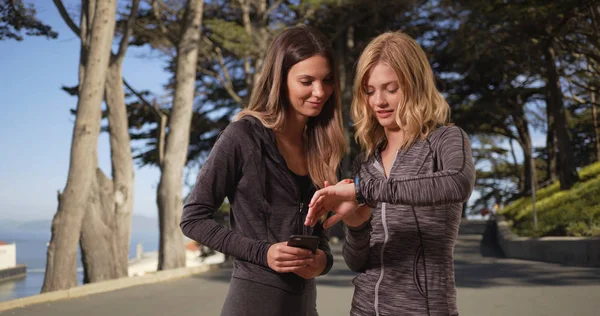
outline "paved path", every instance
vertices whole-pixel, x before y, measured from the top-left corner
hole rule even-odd
[[[461,315],[511,315],[515,316],[560,315],[600,315],[600,269],[568,267],[552,264],[501,258],[488,248],[479,246],[485,223],[469,223],[462,226],[455,253],[456,277],[458,289],[458,307]],[[8,311],[0,314],[22,316],[113,316],[218,315],[227,291],[231,270],[225,269],[206,274],[157,284],[141,286],[69,300],[46,303]],[[334,267],[328,275],[319,279],[318,294],[318,309],[322,316],[337,316],[348,315],[353,290],[351,281],[355,274],[346,268],[341,257],[341,247],[337,245],[333,247],[337,258]]]

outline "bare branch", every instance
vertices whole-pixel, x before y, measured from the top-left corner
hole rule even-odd
[[[202,67],[198,67],[197,70],[200,72],[212,77],[216,77],[215,78],[219,77],[219,74],[216,72],[206,69]]]
[[[238,95],[230,84],[226,83],[222,76],[220,74],[216,77],[221,83],[229,94],[237,103],[242,104],[243,102],[242,98]]]
[[[158,0],[159,4],[170,13],[174,16],[177,16],[178,14],[178,12],[174,10],[162,0]]]
[[[123,80],[124,85],[129,89],[129,91],[132,93],[142,102],[142,104],[150,108],[157,118],[159,120],[162,116],[166,116],[166,114],[164,113],[158,108],[153,105],[155,103],[150,103],[143,95],[136,90],[124,79]]]
[[[577,96],[576,95],[573,90],[573,82],[569,76],[568,76],[563,77],[567,80],[568,84],[568,89],[571,96],[571,99],[576,101],[582,104],[586,104],[587,102]]]
[[[242,98],[236,93],[232,86],[226,82],[222,75],[216,72],[200,67],[197,68],[198,71],[207,75],[215,78],[221,83],[228,93],[234,100],[240,104],[243,102]]]
[[[234,91],[233,87],[233,83],[230,76],[228,68],[224,62],[224,60],[221,49],[219,47],[215,47],[215,50],[217,54],[217,60],[222,70],[223,74],[225,80],[224,81],[220,74],[219,77],[221,80],[226,89],[229,93],[236,101],[237,102],[241,104],[242,102],[242,98]]]
[[[571,100],[578,103],[582,105],[587,104],[589,103],[586,101],[576,96],[572,95],[570,96],[565,96],[566,99]]]
[[[162,113],[159,108],[156,98],[154,98],[153,105],[154,110],[155,108],[155,113],[158,113],[157,139],[158,162],[160,167],[163,168],[165,145],[164,147],[165,142],[166,126],[167,118],[166,114]]]
[[[136,95],[141,102],[145,105],[153,108],[152,104],[146,99],[145,99],[143,95],[136,90],[124,79],[123,81],[125,86],[135,95]]]
[[[262,17],[263,24],[264,22],[265,24],[268,22],[268,18],[270,14],[280,6],[284,1],[282,0],[278,0],[265,11]]]
[[[600,88],[595,88],[595,87],[583,84],[576,81],[571,81],[571,82],[573,85],[585,90],[589,92],[591,92],[600,93]]]
[[[116,62],[122,62],[128,47],[129,42],[129,38],[130,38],[133,32],[133,27],[135,22],[140,0],[132,0],[131,11],[126,24],[124,28],[123,36],[120,43],[118,52],[114,57]]]
[[[159,27],[159,28],[171,42],[173,42],[169,36],[169,32],[162,20],[161,17],[159,5],[158,0],[152,0],[152,11]]]
[[[76,25],[69,15],[65,8],[63,3],[62,0],[53,0],[53,1],[61,16],[65,22],[74,33],[79,37],[81,37],[81,32],[80,28]]]
[[[224,57],[223,59],[222,51],[220,47],[215,47],[215,51],[217,54],[217,60],[223,71],[224,76],[227,81],[231,84],[232,82],[229,72],[228,68],[224,62]]]

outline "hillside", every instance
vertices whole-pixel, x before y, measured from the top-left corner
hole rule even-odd
[[[600,236],[600,163],[596,163],[580,169],[579,173],[581,181],[574,186],[570,190],[560,191],[558,182],[537,191],[536,197],[537,201],[536,206],[538,221],[538,232],[533,231],[533,218],[531,197],[521,198],[499,211],[512,224],[513,230],[521,236]]]

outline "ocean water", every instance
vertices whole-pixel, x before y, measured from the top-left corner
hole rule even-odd
[[[16,280],[0,282],[0,301],[5,301],[28,296],[39,294],[43,284],[45,269],[47,244],[51,236],[50,232],[16,231],[9,232],[0,232],[0,240],[10,244],[16,242],[17,252],[17,264],[27,264],[27,274],[25,278]],[[133,231],[131,236],[129,257],[132,258],[136,256],[136,244],[141,243],[144,251],[156,251],[158,248],[159,236],[158,231],[154,232],[137,232]],[[79,266],[78,271],[78,282],[82,285],[83,275],[80,260],[78,259]]]

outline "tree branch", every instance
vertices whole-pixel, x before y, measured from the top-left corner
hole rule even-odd
[[[228,68],[224,62],[224,61],[221,49],[219,47],[215,47],[215,50],[217,54],[217,60],[222,70],[224,78],[219,74],[219,78],[229,93],[236,101],[237,102],[241,104],[242,102],[242,98],[234,91],[233,87],[233,83],[230,76]]]
[[[212,77],[218,77],[219,75],[218,73],[207,69],[202,67],[198,67],[197,70],[200,72]]]
[[[173,46],[177,46],[175,41],[170,35],[170,33],[168,29],[163,22],[161,18],[161,10],[159,7],[159,0],[152,0],[152,11],[157,22],[157,24],[161,32],[163,32],[166,37],[173,45]],[[170,8],[160,1],[164,7],[168,9]]]
[[[132,93],[142,102],[142,104],[150,108],[157,118],[159,118],[163,115],[167,115],[161,111],[151,103],[140,93],[136,90],[124,79],[123,80],[124,85],[129,89],[129,91]]]
[[[170,13],[175,16],[179,15],[177,14],[179,13],[175,10],[174,10],[168,5],[163,1],[165,0],[158,0],[159,3],[160,1],[160,5]],[[181,2],[183,1],[180,1],[182,5],[186,5]]]
[[[223,70],[223,72],[226,77],[224,78],[220,73],[216,72],[200,67],[199,66],[197,70],[207,75],[217,78],[229,94],[234,100],[240,104],[242,104],[243,100],[237,93],[233,88],[233,83],[229,74],[227,66],[225,65],[221,49],[215,45],[207,36],[203,36],[201,40],[205,42],[209,47],[213,48],[213,54],[210,55],[213,59],[217,60],[220,66]]]
[[[574,85],[587,91],[590,92],[600,93],[600,89],[590,86],[579,83],[576,81],[575,81],[570,82]]]
[[[58,10],[61,16],[65,22],[74,33],[79,37],[81,37],[81,32],[80,28],[76,25],[69,15],[65,8],[63,2],[62,4],[62,0],[53,0],[53,2]]]
[[[268,21],[268,18],[271,13],[285,1],[281,0],[278,0],[265,11],[262,17],[262,21],[265,25]]]
[[[132,0],[132,4],[131,11],[126,24],[124,28],[123,36],[120,43],[118,52],[114,57],[116,62],[122,62],[128,47],[129,42],[129,38],[130,38],[133,32],[133,27],[135,22],[140,0]]]
[[[161,169],[163,168],[165,145],[166,124],[167,118],[166,114],[162,113],[159,108],[156,98],[154,98],[153,107],[158,115],[157,139],[158,162]]]
[[[575,95],[574,91],[573,90],[573,82],[569,76],[564,76],[568,83],[568,90],[571,96],[571,99],[576,101],[581,104],[585,104],[588,103],[584,100]]]

